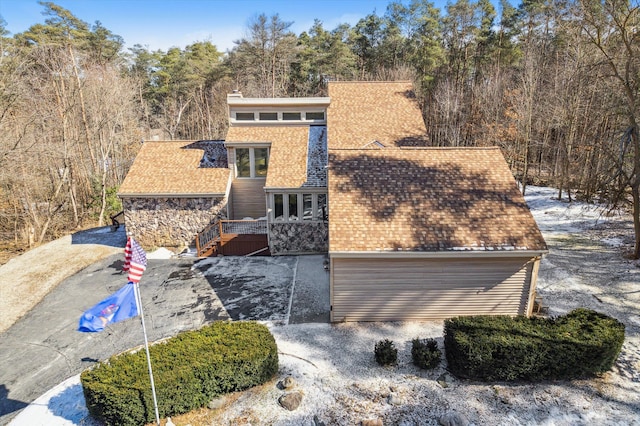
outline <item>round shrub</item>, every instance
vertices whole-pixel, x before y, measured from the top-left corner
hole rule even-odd
[[[397,364],[397,350],[393,342],[387,339],[385,339],[376,343],[374,352],[375,354],[375,359],[378,364],[382,366],[395,365]]]
[[[422,369],[433,369],[439,365],[441,358],[441,352],[438,348],[438,345],[435,339],[430,338],[422,340],[417,338],[412,340],[412,347],[411,352],[413,364]]]

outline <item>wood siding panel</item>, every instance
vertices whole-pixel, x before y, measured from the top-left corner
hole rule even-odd
[[[247,217],[251,217],[255,219],[266,216],[266,197],[264,189],[266,179],[233,179],[231,191],[233,219],[239,220]]]
[[[332,285],[332,321],[391,321],[404,320],[421,321],[442,319],[455,316],[484,314],[497,315],[527,315],[533,262],[529,259],[512,258],[477,260],[393,259],[359,259],[333,258],[331,263]]]

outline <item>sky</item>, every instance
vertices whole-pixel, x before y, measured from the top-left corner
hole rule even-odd
[[[172,46],[183,47],[197,41],[211,41],[221,52],[234,48],[233,41],[243,37],[249,22],[262,12],[269,16],[277,13],[283,21],[294,23],[290,28],[296,34],[310,30],[315,18],[322,20],[325,29],[331,30],[343,23],[354,25],[358,20],[375,11],[379,15],[384,15],[389,0],[209,0],[53,0],[55,4],[71,11],[73,15],[90,24],[100,21],[104,27],[124,38],[126,48],[139,44],[152,50],[161,49],[165,51]],[[36,23],[43,23],[46,18],[42,13],[45,9],[35,0],[0,0],[0,15],[6,23],[6,29],[13,35],[24,31]],[[435,4],[443,10],[446,0],[435,0]]]

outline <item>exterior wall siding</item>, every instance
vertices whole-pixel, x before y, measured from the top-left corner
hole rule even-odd
[[[299,222],[279,223],[269,223],[269,234],[270,252],[274,255],[305,253],[319,253],[328,251],[328,224],[325,222]]]
[[[187,244],[191,246],[195,245],[195,235],[219,217],[222,218],[226,217],[226,198],[122,198],[125,215],[125,224],[127,231],[131,233],[141,245],[147,248],[158,247],[179,247]]]
[[[331,258],[331,287],[332,321],[392,321],[407,320],[420,321],[435,320],[464,315],[529,315],[531,289],[534,266],[538,261],[530,258],[456,259],[379,259]]]
[[[233,219],[240,220],[249,217],[256,219],[266,216],[266,195],[264,189],[266,179],[262,178],[254,179],[245,179],[239,178],[233,180],[231,190],[231,197]]]

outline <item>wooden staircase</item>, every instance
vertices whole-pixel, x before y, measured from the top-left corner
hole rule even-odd
[[[202,231],[196,235],[196,248],[198,257],[204,257],[215,256],[218,251],[221,238],[222,223],[217,219],[215,222],[209,225]]]

